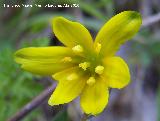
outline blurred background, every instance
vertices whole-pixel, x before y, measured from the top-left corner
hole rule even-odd
[[[19,120],[26,121],[80,121],[83,112],[80,109],[78,99],[66,105],[60,106],[50,107],[47,103],[50,93],[46,94],[47,90],[46,89],[54,83],[50,77],[43,77],[36,75],[32,75],[31,73],[21,70],[19,65],[14,62],[13,53],[20,48],[34,46],[48,46],[61,44],[53,34],[51,26],[51,19],[56,16],[62,16],[71,20],[75,20],[85,25],[90,31],[93,37],[95,37],[97,32],[106,21],[114,15],[125,10],[132,10],[139,11],[143,17],[143,26],[137,35],[130,41],[123,45],[117,54],[124,58],[130,66],[130,71],[132,75],[132,82],[125,88],[121,90],[113,89],[111,91],[111,95],[108,106],[101,114],[96,117],[91,117],[90,120],[95,121],[160,121],[160,6],[160,0],[0,0],[0,121],[19,121],[16,119],[11,119],[17,112],[21,112],[21,109],[27,104],[32,102],[38,95],[47,97],[40,100],[40,102],[36,105],[34,110],[31,109],[29,113],[22,116]],[[56,7],[50,6],[50,5],[58,6]],[[63,5],[63,7],[59,6],[57,5]],[[71,5],[68,7],[65,5]],[[45,89],[45,93],[43,93]]]

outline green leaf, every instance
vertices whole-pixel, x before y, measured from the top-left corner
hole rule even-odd
[[[158,94],[157,98],[158,96],[157,100],[158,104],[158,108],[156,109],[158,109],[158,113],[156,114],[160,114],[160,86],[158,89]],[[158,121],[160,121],[160,115],[158,115]]]
[[[57,115],[54,117],[53,121],[69,121],[69,117],[68,116],[66,108],[65,110],[59,111]]]

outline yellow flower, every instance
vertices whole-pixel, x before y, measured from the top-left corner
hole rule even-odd
[[[43,75],[52,75],[53,78],[58,81],[58,85],[53,93],[50,98],[48,102],[50,106],[57,105],[67,103],[80,96],[80,103],[83,110],[86,114],[96,115],[103,111],[106,106],[108,102],[109,94],[109,88],[122,88],[126,86],[130,81],[130,73],[128,67],[126,63],[121,57],[115,56],[116,51],[119,49],[120,45],[133,37],[138,31],[140,27],[142,22],[140,14],[134,11],[125,11],[111,18],[101,29],[95,39],[94,43],[88,30],[84,26],[79,23],[70,21],[62,17],[55,17],[53,20],[53,31],[56,36],[66,47],[59,46],[53,47],[33,47],[25,48],[18,50],[15,54],[15,58],[16,62],[22,64],[22,68],[33,73]]]

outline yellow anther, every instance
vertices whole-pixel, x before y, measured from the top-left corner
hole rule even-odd
[[[80,45],[76,45],[78,46],[74,46],[72,49],[75,53],[79,53],[83,52],[83,47]]]
[[[100,65],[95,68],[95,72],[98,74],[102,74],[104,70],[104,67]]]
[[[70,57],[64,57],[61,61],[65,63],[66,62],[71,62],[72,60],[72,58]]]
[[[85,70],[90,66],[90,63],[88,62],[82,62],[84,63],[80,63],[79,66],[80,67]]]
[[[73,73],[67,77],[67,80],[71,81],[77,79],[78,77],[76,73]]]
[[[96,52],[99,53],[101,49],[101,44],[99,43],[97,43],[95,49]]]
[[[96,82],[96,81],[94,77],[90,77],[87,81],[87,84],[91,86],[92,85]]]

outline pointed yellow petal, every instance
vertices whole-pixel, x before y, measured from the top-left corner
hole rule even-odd
[[[51,105],[57,105],[67,103],[71,101],[77,97],[81,92],[84,87],[86,82],[85,83],[85,79],[83,73],[81,73],[81,71],[77,68],[70,68],[72,69],[68,69],[64,71],[57,73],[53,76],[54,78],[59,80],[58,86],[57,87],[51,96],[48,102],[50,106]]]
[[[105,82],[104,84],[103,80],[96,80],[95,84],[91,85],[86,85],[80,97],[80,100],[81,106],[83,110],[86,114],[89,114],[96,115],[102,112],[106,106],[108,102],[109,94],[108,89],[106,87]]]
[[[72,67],[61,71],[56,73],[53,75],[52,74],[52,78],[58,81],[70,80],[69,79],[69,77],[72,77],[70,76],[76,73],[74,72],[80,71],[81,72],[78,67],[79,66],[74,66],[76,67]],[[63,76],[62,77],[62,75],[63,75]]]
[[[101,48],[100,53],[101,56],[107,56],[114,55],[117,50],[118,48],[119,50],[120,45],[130,39],[137,33],[140,28],[142,22],[141,17],[139,13],[134,11],[124,11],[111,18],[101,29],[96,37],[95,43],[95,49],[97,45],[97,43],[101,44]]]
[[[57,17],[53,19],[53,30],[56,36],[61,42],[67,46],[72,48],[78,45],[82,46],[84,48],[82,49],[87,49],[87,50],[92,48],[93,44],[92,38],[89,32],[84,26],[77,22],[73,22],[66,19],[62,17]]]
[[[109,87],[114,88],[122,88],[126,86],[130,81],[130,73],[128,67],[126,63],[122,58],[118,57],[109,57],[111,58],[106,58],[104,61],[104,66],[105,64],[104,71],[104,72],[102,76],[104,76],[106,80],[109,85]]]
[[[22,68],[27,71],[29,71],[36,74],[45,75],[51,75],[55,73],[56,72],[60,71],[69,67],[75,66],[74,65],[74,59],[71,60],[73,60],[72,63],[67,61],[68,62],[63,62],[62,60],[66,57],[74,57],[74,54],[70,48],[62,47],[28,47],[30,48],[25,48],[18,50],[15,54],[15,61],[20,64],[22,64]]]
[[[51,75],[55,73],[63,70],[67,68],[73,67],[75,65],[71,63],[68,64],[64,63],[46,63],[48,62],[42,63],[44,62],[40,63],[42,62],[37,63],[33,62],[29,62],[29,63],[22,64],[21,68],[34,74],[43,75]]]

